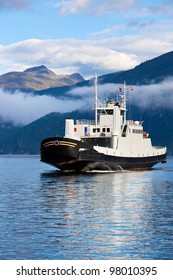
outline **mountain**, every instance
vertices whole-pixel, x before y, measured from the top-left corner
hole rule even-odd
[[[35,121],[30,124],[23,127],[11,128],[4,129],[0,128],[0,154],[39,154],[40,148],[40,142],[45,138],[57,135],[64,136],[64,129],[65,119],[67,118],[84,119],[82,118],[93,119],[94,117],[91,111],[87,112],[73,111],[75,112],[60,114],[62,113],[57,113],[53,112]]]
[[[104,84],[108,83],[117,84],[115,83],[122,84],[125,80],[128,85],[141,85],[156,84],[162,81],[166,78],[173,77],[173,51],[168,53],[167,53],[142,63],[134,68],[129,70],[111,73],[99,76],[98,79],[98,84]],[[68,86],[69,85],[40,90],[35,92],[36,95],[45,95],[43,94],[50,95],[56,97],[63,97],[68,96],[69,91],[74,90],[77,88],[81,88],[85,86],[89,86],[94,85],[93,79],[88,80],[84,80],[74,85]]]
[[[152,83],[158,83],[171,76],[173,76],[173,51],[171,51],[160,56],[147,61],[142,63],[134,68],[129,70],[123,71],[117,73],[113,73],[105,75],[99,77],[100,82],[103,83],[123,83],[125,80],[127,84],[139,85],[143,84],[144,85]]]
[[[63,137],[64,131],[65,118],[84,119],[94,119],[93,111],[84,112],[76,111],[74,112],[62,114],[58,113],[52,113],[45,116],[28,125],[19,128],[13,127],[11,123],[5,124],[0,120],[0,154],[39,154],[40,143],[43,139],[57,134]],[[173,52],[170,52],[163,55],[145,62],[130,70],[108,74],[98,77],[99,83],[105,84],[106,83],[123,83],[126,79],[127,84],[140,85],[157,84],[165,79],[169,77],[173,77]],[[153,144],[156,145],[167,146],[169,155],[173,155],[173,131],[172,127],[173,119],[173,109],[169,108],[157,108],[154,103],[151,108],[140,108],[131,104],[130,114],[130,118],[136,120],[144,120],[144,129],[150,134]],[[65,102],[66,98],[71,98],[71,100],[76,100],[76,98],[82,98],[82,94],[74,96],[69,94],[69,90],[73,89],[74,90],[84,86],[93,86],[93,80],[85,81],[83,81],[74,85],[51,88],[33,92],[36,95],[42,95],[44,94],[58,97]],[[27,69],[25,73],[36,73],[48,70],[41,66],[40,70],[36,68]],[[167,93],[165,91],[165,99]]]
[[[29,68],[22,72],[11,72],[4,74],[0,76],[0,88],[11,91],[18,90],[28,91],[29,90],[41,90],[54,87],[64,86],[71,85],[84,81],[84,78],[78,73],[74,73],[70,75],[57,75],[52,71],[42,65],[37,67]]]
[[[40,148],[40,144],[43,139],[57,135],[64,136],[65,120],[66,118],[83,119],[94,119],[94,112],[92,111],[85,112],[79,111],[73,111],[75,112],[60,114],[62,113],[51,113],[39,119],[28,125],[21,128],[16,128],[5,130],[0,130],[1,135],[0,140],[0,154],[39,154]],[[144,128],[149,134],[152,140],[153,145],[162,146],[166,146],[168,150],[168,155],[173,155],[173,132],[170,128],[173,122],[173,115],[172,110],[161,109],[149,110],[141,110],[137,107],[131,108],[131,118],[139,121],[139,116],[144,122]]]

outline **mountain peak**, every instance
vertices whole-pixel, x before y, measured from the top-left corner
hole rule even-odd
[[[28,90],[40,90],[62,86],[73,85],[80,82],[84,80],[84,79],[81,75],[77,73],[70,75],[57,75],[52,71],[42,64],[41,66],[36,66],[31,68],[27,68],[25,71],[21,72],[10,72],[0,76],[0,88],[11,90],[13,91],[17,89]]]
[[[84,78],[78,73],[74,73],[68,76],[72,77],[71,78],[81,81],[84,81]]]
[[[28,68],[23,72],[28,73],[30,73],[33,72],[31,73],[36,72],[53,72],[46,67],[47,66],[41,65],[41,66],[31,67],[33,68]]]

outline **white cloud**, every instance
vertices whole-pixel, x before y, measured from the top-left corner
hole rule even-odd
[[[109,0],[105,1],[103,0],[99,0],[96,5],[93,9],[95,12],[96,13],[100,14],[111,13],[119,13],[124,12],[132,8],[136,2],[136,0]]]
[[[108,1],[102,0],[69,0],[63,1],[65,0],[59,0],[54,6],[59,9],[60,15],[73,14],[77,14],[82,13],[89,14],[106,15],[115,14],[115,12],[118,17],[120,15],[124,17],[136,17],[140,18],[140,16],[150,16],[158,14],[162,14],[165,13],[172,16],[173,10],[171,6],[172,1],[164,1],[160,3],[153,4],[153,1],[144,3],[139,0],[106,0]]]
[[[23,41],[6,46],[0,46],[0,51],[1,69],[3,66],[4,73],[9,71],[24,70],[29,67],[43,64],[58,74],[71,74],[66,72],[69,70],[75,72],[80,72],[82,75],[91,76],[96,72],[101,73],[106,73],[112,71],[117,71],[132,68],[140,61],[132,53],[127,54],[112,48],[108,45],[101,41],[89,41],[72,39],[52,40],[43,41],[34,39]]]
[[[157,84],[141,85],[139,86],[127,85],[127,99],[129,103],[135,105],[138,107],[148,109],[148,110],[160,108],[173,108],[173,77],[168,77],[161,82]],[[116,100],[119,87],[123,88],[123,84],[98,84],[98,97],[101,102],[104,102],[107,97],[112,98],[113,95]],[[79,87],[68,92],[69,95],[76,96],[82,96],[90,100],[90,104],[94,104],[94,81],[91,81],[91,85],[86,87]],[[130,89],[133,88],[133,90]]]
[[[45,95],[41,96],[37,95],[28,95],[24,93],[20,92],[10,93],[4,92],[0,89],[0,119],[5,122],[9,121],[16,125],[24,125],[28,124],[45,115],[52,112],[71,112],[75,110],[84,110],[94,108],[94,82],[91,82],[91,86],[77,88],[68,92],[68,96],[64,99],[60,99],[50,96]],[[127,100],[128,99],[130,103],[137,106],[148,110],[160,108],[166,108],[173,109],[173,78],[169,78],[158,84],[145,85],[139,86],[134,86],[134,91],[129,91]],[[123,85],[117,84],[98,84],[98,88],[99,98],[102,103],[109,95],[112,99],[112,94],[114,94],[116,100],[116,95],[118,88]]]
[[[15,125],[24,125],[28,124],[45,115],[52,112],[59,112],[63,113],[66,112],[70,112],[77,109],[80,109],[85,103],[87,104],[89,103],[82,99],[80,100],[68,99],[64,100],[49,96],[43,95],[44,96],[32,95],[27,95],[21,92],[16,92],[12,94],[0,90],[0,117],[3,122],[11,122]]]
[[[90,35],[94,37],[97,36],[103,36],[111,34],[113,32],[113,28],[106,28],[100,31],[94,32],[93,31]]]
[[[138,25],[139,33],[132,33],[133,29],[134,23],[128,24],[130,25],[125,27],[129,29],[129,34],[118,35],[117,29],[124,29],[125,25],[120,25],[112,27],[112,37],[109,38],[97,37],[98,35],[102,36],[106,34],[111,34],[111,29],[108,28],[93,34],[92,39],[72,39],[68,38],[64,39],[47,40],[31,39],[21,41],[8,45],[0,46],[0,75],[12,71],[22,71],[30,67],[44,65],[59,74],[70,74],[76,72],[78,72],[86,78],[93,76],[95,72],[99,75],[129,69],[134,67],[140,63],[158,56],[167,52],[172,51],[173,47],[173,35],[172,31],[173,25],[168,22],[166,28],[162,23],[150,22],[150,25],[145,24],[145,29],[138,21],[136,25]],[[160,31],[157,34],[156,29]]]
[[[167,27],[169,28],[163,32],[162,25],[158,24],[158,28],[160,32],[156,34],[152,29],[152,26],[148,27],[146,31],[142,31],[142,33],[138,34],[132,34],[121,36],[117,36],[103,40],[102,39],[102,44],[106,47],[112,48],[117,50],[117,52],[121,52],[127,54],[135,54],[139,62],[143,62],[147,60],[151,59],[165,53],[173,50],[173,35],[172,31],[170,31],[171,26]]]
[[[65,0],[67,1],[62,0],[61,1],[57,1],[59,2],[55,4],[55,8],[56,7],[60,9],[60,14],[62,14],[62,15],[71,13],[72,14],[76,14],[85,10],[85,8],[89,6],[92,1],[90,0]]]
[[[169,77],[167,78],[166,78],[161,82],[157,84],[142,85],[138,86],[127,85],[128,90],[127,95],[128,103],[130,100],[130,103],[139,107],[147,109],[168,108],[173,108],[173,77]],[[102,103],[109,94],[112,99],[112,94],[114,94],[116,100],[116,95],[118,91],[119,87],[123,87],[123,85],[121,84],[99,84],[98,82],[98,95]],[[92,86],[77,88],[72,90],[68,92],[69,94],[74,95],[90,97],[91,102],[94,102],[94,85],[93,87],[94,82],[90,85]],[[129,89],[133,88],[133,90]]]
[[[173,107],[173,77],[171,77],[166,79],[162,82],[158,84],[154,84],[142,86],[135,86],[134,89],[135,89],[133,93],[129,93],[129,97],[131,101],[131,103],[139,107],[147,109],[166,108],[172,109]]]

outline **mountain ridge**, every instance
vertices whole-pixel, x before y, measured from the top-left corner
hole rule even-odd
[[[0,76],[0,86],[3,90],[16,91],[14,90],[30,91],[41,90],[54,87],[74,85],[75,84],[84,81],[84,78],[78,73],[74,73],[70,75],[58,75],[54,73],[54,72],[43,65],[39,66],[33,67],[32,68],[28,68],[22,72],[18,71],[14,71],[6,73]]]
[[[144,62],[131,69],[122,71],[114,72],[98,76],[98,84],[103,84],[110,83],[114,84],[118,83],[119,84],[123,84],[126,80],[126,84],[133,85],[145,85],[157,83],[162,82],[166,78],[173,77],[173,51],[169,52]],[[54,87],[37,91],[35,91],[35,94],[42,95],[47,94],[45,95],[50,95],[56,97],[68,95],[68,92],[77,88],[87,86],[91,86],[91,81],[94,86],[93,78],[82,81],[74,85],[68,86],[67,84],[66,86]]]
[[[100,79],[101,83],[117,83],[115,82],[123,83],[125,79],[127,84],[132,84],[136,85],[143,84],[143,85],[151,83],[158,83],[162,81],[165,77],[173,76],[173,51],[166,53],[152,59],[145,61],[131,69],[124,71],[112,73],[100,76]]]
[[[75,111],[70,113],[63,113],[53,112],[23,127],[14,128],[9,122],[6,129],[4,125],[0,126],[1,135],[0,142],[0,154],[4,154],[8,153],[15,154],[39,154],[39,144],[43,139],[57,134],[63,136],[64,132],[65,118],[84,119],[93,119],[93,112]],[[123,83],[125,79],[128,85],[146,85],[159,83],[170,76],[173,81],[173,52],[170,52],[148,61],[144,62],[132,69],[124,71],[111,73],[98,77],[99,83],[103,84],[106,83]],[[152,109],[136,107],[131,108],[131,115],[132,119],[140,119],[144,120],[144,127],[148,133],[149,132],[154,145],[160,145],[167,146],[169,155],[173,155],[173,132],[172,128],[173,118],[173,109],[167,108],[158,108],[153,104]],[[67,98],[69,97],[75,100],[83,95],[77,97],[68,95],[69,90],[73,89],[74,90],[84,86],[91,86],[91,80],[83,81],[74,85],[61,87],[50,88],[46,90],[39,91],[35,91],[33,95],[51,95],[63,99],[65,103]],[[44,72],[45,68],[40,69]],[[34,69],[29,70],[34,72]],[[93,80],[92,85],[94,86]]]

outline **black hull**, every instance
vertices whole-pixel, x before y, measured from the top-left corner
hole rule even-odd
[[[55,137],[43,140],[41,144],[41,161],[54,166],[62,171],[69,171],[84,172],[96,170],[110,171],[133,170],[147,170],[152,168],[156,164],[161,162],[165,162],[166,158],[166,154],[159,155],[155,156],[145,157],[120,157],[107,155],[99,153],[93,149],[92,145],[79,141],[72,139]]]

